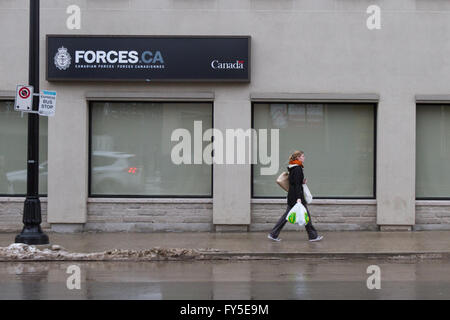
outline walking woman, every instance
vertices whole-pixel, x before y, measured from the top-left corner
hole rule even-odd
[[[323,240],[323,236],[319,236],[316,230],[312,224],[310,214],[305,201],[302,184],[306,184],[307,180],[304,178],[303,167],[305,156],[303,151],[296,151],[290,156],[288,169],[289,173],[289,189],[287,197],[287,209],[272,230],[268,237],[270,239],[276,241],[280,241],[279,235],[286,222],[286,218],[290,210],[297,202],[301,202],[306,209],[308,213],[309,222],[305,226],[308,236],[310,242]]]

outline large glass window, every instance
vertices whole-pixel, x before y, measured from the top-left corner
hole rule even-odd
[[[416,198],[450,198],[450,171],[449,167],[450,161],[450,105],[417,105],[416,125]]]
[[[28,115],[14,110],[14,101],[0,101],[0,195],[25,195],[27,186],[27,144],[28,122]],[[47,159],[47,134],[48,130],[47,126],[48,120],[46,117],[40,117],[39,162],[39,193],[42,195],[47,194],[47,176],[48,172]]]
[[[255,103],[253,107],[253,122],[255,130],[264,129],[279,129],[279,171],[273,175],[261,175],[260,168],[268,166],[257,164],[253,165],[253,197],[286,197],[286,192],[279,187],[275,181],[279,174],[287,169],[289,155],[296,150],[304,150],[306,159],[304,171],[310,190],[316,198],[370,198],[374,197],[375,121],[375,104],[325,104],[315,103],[301,104]]]
[[[212,103],[161,103],[139,102],[96,102],[91,104],[91,142],[90,165],[90,195],[95,196],[175,196],[212,197],[212,166],[204,162],[200,164],[175,164],[171,157],[172,150],[180,141],[171,141],[172,132],[177,129],[187,129],[190,134],[193,154],[194,147],[194,130],[194,121],[201,121],[202,131],[212,128]],[[204,149],[210,142],[201,141]]]

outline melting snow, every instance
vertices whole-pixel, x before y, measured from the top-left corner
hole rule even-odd
[[[101,252],[87,253],[82,253],[70,252],[58,245],[53,245],[48,248],[42,250],[31,245],[15,243],[5,247],[0,247],[0,261],[14,261],[37,260],[47,261],[62,260],[103,261],[113,260],[118,261],[122,260],[133,261],[181,260],[192,259],[205,259],[204,253],[218,252],[220,250],[212,249],[195,249],[173,248],[172,249],[156,247],[143,250],[132,250],[114,249]]]

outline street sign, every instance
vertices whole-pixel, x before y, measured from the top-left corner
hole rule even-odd
[[[20,111],[28,111],[32,110],[32,106],[34,89],[33,86],[19,85],[18,84],[16,88],[15,107],[14,105],[15,110]]]
[[[42,116],[53,116],[55,115],[56,103],[56,93],[55,91],[51,91],[43,90],[40,95],[39,104],[39,109],[38,114]]]
[[[84,35],[47,35],[47,80],[52,81],[115,81],[170,82],[198,81],[207,82],[250,82],[250,48],[251,36],[129,36],[103,35],[88,36]]]

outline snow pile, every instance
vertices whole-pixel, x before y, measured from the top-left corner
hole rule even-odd
[[[25,244],[19,243],[14,243],[7,247],[7,249],[10,253],[14,255],[18,255],[26,253],[34,254],[37,250],[34,246],[30,246]]]
[[[73,261],[149,261],[172,260],[205,259],[205,253],[217,252],[220,250],[212,249],[204,249],[164,248],[156,247],[144,250],[134,250],[114,249],[102,252],[88,253],[78,253],[70,252],[58,245],[53,245],[48,248],[41,250],[32,245],[20,244],[12,244],[7,247],[0,247],[0,261],[23,261],[30,260],[53,261],[64,261],[68,260]]]

